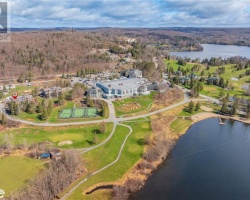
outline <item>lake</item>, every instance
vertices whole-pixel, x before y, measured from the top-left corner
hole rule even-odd
[[[130,199],[139,200],[197,200],[250,200],[250,126],[236,121],[226,120],[224,125],[219,125],[217,117],[198,122],[189,129],[186,134],[181,137],[167,159],[149,178],[143,188]]]
[[[189,52],[170,52],[170,55],[175,55],[181,57],[187,57],[193,59],[200,58],[200,61],[203,61],[201,60],[207,58],[209,59],[212,57],[217,57],[228,58],[234,56],[240,56],[250,58],[250,47],[241,46],[227,45],[221,45],[205,44],[201,44],[203,47],[203,51]]]

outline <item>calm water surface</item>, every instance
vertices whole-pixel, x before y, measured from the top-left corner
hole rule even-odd
[[[217,57],[228,58],[234,56],[240,56],[250,58],[250,47],[241,46],[227,45],[221,45],[205,44],[201,44],[203,47],[203,51],[197,52],[170,52],[170,55],[174,55],[182,57],[187,57],[193,59],[200,58],[200,60],[207,58],[209,59],[212,57]]]
[[[195,124],[180,138],[176,146],[172,151],[169,157],[161,166],[161,167],[152,174],[147,181],[144,187],[131,198],[135,200],[158,200],[162,199],[171,200],[250,200],[250,126],[242,123],[227,120],[224,125],[219,125],[217,118],[202,121]]]

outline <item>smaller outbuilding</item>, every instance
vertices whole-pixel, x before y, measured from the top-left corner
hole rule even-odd
[[[51,159],[52,158],[52,154],[50,153],[45,153],[41,154],[38,158],[39,159]]]
[[[91,97],[92,98],[101,98],[103,94],[103,93],[102,89],[94,87],[90,88],[92,89],[87,90],[86,95]]]

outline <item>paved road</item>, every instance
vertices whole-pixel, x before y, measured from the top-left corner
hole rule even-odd
[[[188,95],[188,90],[184,89],[184,99],[180,102],[162,109],[137,116],[121,118],[116,118],[115,114],[115,110],[112,101],[103,99],[106,103],[107,102],[109,109],[109,118],[107,119],[101,120],[97,120],[81,122],[58,123],[55,124],[46,122],[47,123],[39,123],[22,120],[14,118],[11,116],[7,115],[7,118],[16,121],[31,125],[38,126],[64,126],[75,125],[86,124],[106,122],[113,122],[114,124],[111,134],[101,143],[95,146],[87,148],[80,149],[80,153],[85,153],[89,151],[99,147],[107,142],[113,135],[116,129],[118,123],[120,122],[137,119],[140,118],[145,118],[149,116],[157,114],[174,108],[189,102],[190,100],[189,96]],[[130,131],[128,135],[126,137],[120,149],[119,153],[117,157],[114,161],[100,169],[96,171],[91,174],[86,178],[75,186],[66,194],[60,200],[64,200],[68,198],[72,193],[75,190],[92,176],[102,171],[116,163],[120,158],[123,149],[128,137],[129,137],[132,132],[132,128],[129,126],[122,124],[123,126],[128,127]],[[213,101],[218,100],[203,95],[201,96],[207,100]],[[2,106],[0,103],[0,108],[3,112],[4,111],[3,107],[3,103]],[[199,100],[200,101],[204,101],[204,99],[194,99],[195,101]]]
[[[85,153],[89,151],[99,147],[106,143],[113,135],[116,129],[116,127],[118,123],[116,122],[114,122],[113,128],[110,134],[104,141],[99,144],[92,147],[86,148],[77,149],[80,151],[80,154]]]
[[[80,186],[90,178],[95,175],[104,170],[113,165],[119,160],[123,149],[128,138],[131,134],[133,131],[131,127],[127,125],[121,124],[119,124],[125,127],[129,128],[130,132],[129,133],[125,138],[122,144],[122,146],[121,146],[117,157],[114,161],[98,170],[89,175],[89,176],[75,186],[68,192],[62,197],[59,199],[64,200],[65,200]]]
[[[118,122],[118,121],[115,115],[115,110],[113,105],[111,101],[103,99],[106,103],[107,102],[109,109],[109,117],[108,119],[100,120],[87,121],[79,122],[74,122],[58,123],[40,122],[35,122],[24,120],[19,119],[12,116],[6,114],[6,117],[11,120],[19,122],[30,125],[37,126],[55,127],[64,126],[76,125],[80,125],[96,123],[100,123],[104,121],[105,122],[114,122],[114,123]],[[0,103],[0,108],[2,112],[6,112],[4,110],[4,104],[2,103]]]
[[[18,119],[12,116],[8,115],[7,114],[7,118],[15,121],[30,125],[37,126],[55,127],[66,126],[80,125],[96,123],[107,122],[112,122],[114,123],[121,122],[129,120],[135,120],[133,119],[143,118],[160,113],[174,108],[189,102],[190,100],[189,96],[188,95],[188,91],[186,90],[184,90],[184,99],[180,102],[164,108],[145,114],[135,116],[131,117],[117,118],[115,115],[115,110],[111,100],[101,99],[103,100],[106,102],[107,102],[109,109],[109,117],[108,119],[100,120],[87,121],[79,122],[73,122],[57,123],[53,123],[45,122],[41,123]],[[191,99],[194,101],[206,101],[208,100],[217,102],[218,100],[202,95],[205,99]],[[0,104],[0,109],[3,105]]]

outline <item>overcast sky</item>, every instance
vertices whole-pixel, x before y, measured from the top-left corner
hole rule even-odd
[[[181,1],[175,0],[101,0],[96,1],[88,0],[83,0],[75,1],[69,0],[65,1],[57,0],[7,0],[11,5],[11,27],[191,27],[250,27],[250,0],[185,0]]]

